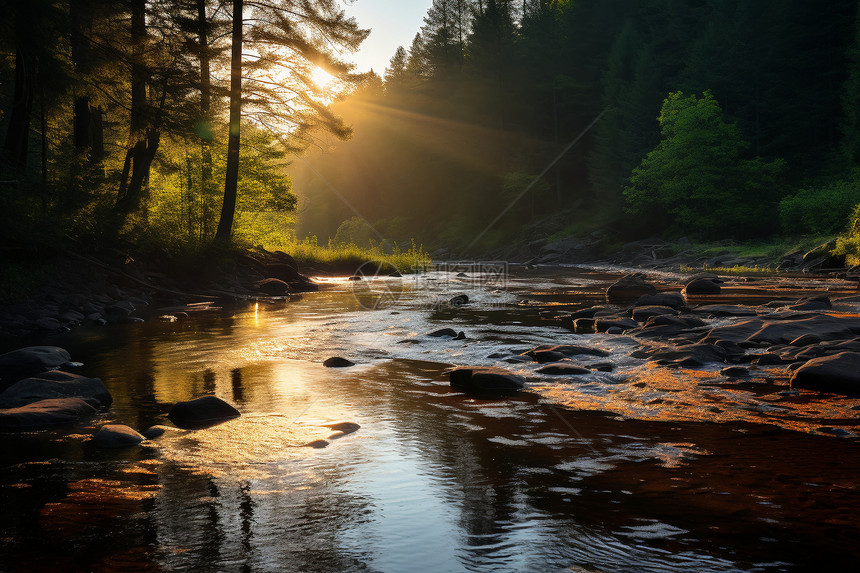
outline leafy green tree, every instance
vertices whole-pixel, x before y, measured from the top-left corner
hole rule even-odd
[[[651,218],[660,213],[668,215],[663,221],[677,231],[711,238],[760,236],[769,229],[775,231],[773,214],[781,194],[779,176],[784,167],[784,161],[745,157],[750,145],[736,125],[725,121],[719,104],[711,93],[707,91],[701,97],[675,92],[666,98],[659,116],[662,140],[635,169],[624,192],[629,212]]]

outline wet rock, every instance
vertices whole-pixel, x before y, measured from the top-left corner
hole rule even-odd
[[[27,431],[74,423],[85,417],[91,416],[97,412],[96,408],[80,398],[57,398],[42,400],[14,408],[0,409],[0,431]]]
[[[626,330],[638,327],[639,325],[635,320],[628,318],[595,318],[594,328],[595,332],[607,332],[611,329],[615,328],[619,329],[620,333]]]
[[[316,449],[321,449],[327,447],[331,443],[326,440],[319,439],[321,440],[315,440],[307,443],[302,446],[304,447],[308,447]]]
[[[821,427],[816,429],[816,431],[830,435],[841,437],[848,437],[852,435],[852,433],[842,428],[830,427]]]
[[[637,322],[642,323],[646,322],[651,317],[663,315],[673,315],[678,314],[679,311],[671,307],[665,306],[639,306],[631,309],[630,314],[631,318]]]
[[[808,333],[797,337],[789,343],[792,346],[798,347],[807,346],[818,344],[821,342],[821,338],[815,334]]]
[[[70,354],[64,349],[54,346],[32,346],[16,350],[0,355],[0,388],[22,379],[60,366],[71,359]]]
[[[34,321],[34,324],[43,330],[50,332],[57,332],[67,330],[64,324],[60,322],[54,318],[50,317],[41,317]]]
[[[737,366],[730,366],[719,371],[722,376],[737,378],[747,377],[750,375],[750,371],[748,368]]]
[[[328,424],[324,424],[323,426],[331,429],[343,435],[350,434],[355,432],[360,429],[360,425],[356,423],[352,422],[337,422],[339,423]]]
[[[686,305],[686,302],[682,294],[673,292],[672,293],[664,292],[663,293],[647,294],[640,297],[634,302],[634,306],[660,306],[669,307],[675,309],[680,309]]]
[[[460,306],[469,303],[469,299],[467,295],[461,294],[453,297],[449,300],[449,304],[456,306]]]
[[[161,436],[165,434],[166,430],[165,426],[153,426],[140,433],[147,439],[154,439]]]
[[[452,370],[449,375],[451,388],[470,395],[485,396],[507,395],[517,393],[526,386],[523,378],[503,369],[478,367],[463,367]]]
[[[594,329],[595,319],[591,318],[579,318],[572,321],[573,330],[575,334],[589,334],[594,333]]]
[[[455,338],[458,333],[454,329],[448,328],[444,328],[428,333],[428,336],[435,337],[450,337]]]
[[[118,301],[106,307],[105,312],[110,315],[118,317],[127,317],[136,310],[135,305],[129,301],[125,300],[121,301]]]
[[[582,375],[591,373],[591,370],[571,363],[551,363],[536,370],[537,373],[549,375]]]
[[[543,345],[523,353],[522,356],[529,356],[538,363],[554,362],[564,358],[568,358],[574,356],[593,356],[604,357],[609,356],[610,353],[601,349],[576,345]]]
[[[814,334],[822,340],[842,340],[852,338],[860,332],[860,318],[850,317],[838,317],[826,315],[814,315],[808,318],[793,320],[792,319],[768,321],[764,323],[760,329],[749,336],[747,340],[753,342],[773,344],[787,344],[806,334]]]
[[[451,340],[466,340],[467,338],[464,332],[462,331],[461,331],[457,333],[457,335]]]
[[[721,280],[717,278],[708,278],[704,277],[694,279],[688,282],[682,290],[682,294],[686,297],[691,296],[712,295],[716,295],[720,294],[721,290],[720,284]]]
[[[112,396],[103,383],[99,378],[90,378],[75,374],[55,370],[51,370],[19,381],[6,388],[0,395],[0,407],[10,408],[48,399],[77,397],[89,402],[98,407],[107,407],[113,402]]]
[[[96,446],[101,448],[112,449],[126,448],[138,445],[146,439],[143,435],[126,425],[118,424],[109,424],[102,427],[91,439],[91,443]]]
[[[667,366],[696,367],[716,363],[723,363],[730,357],[730,353],[725,349],[718,346],[707,344],[694,344],[690,345],[672,348],[664,348],[650,353],[650,360]]]
[[[860,353],[852,352],[844,352],[830,356],[812,359],[792,373],[790,380],[791,387],[851,396],[860,396]]]
[[[198,399],[176,403],[168,413],[168,419],[178,427],[183,428],[194,428],[212,425],[241,416],[239,411],[228,403],[214,396],[205,396]]]
[[[788,307],[788,310],[795,311],[805,311],[824,310],[832,307],[832,303],[829,297],[825,296],[820,296],[818,297],[812,297],[800,299],[794,304]]]
[[[323,362],[323,366],[330,368],[338,368],[354,366],[355,363],[351,361],[341,357],[330,357]]]
[[[739,317],[756,316],[757,312],[751,307],[740,305],[705,305],[695,308],[692,312],[706,316],[715,317]]]
[[[353,275],[347,278],[348,281],[359,281],[363,280],[362,276],[357,275]]]
[[[643,275],[637,273],[623,276],[619,280],[612,284],[607,288],[605,293],[606,301],[610,303],[627,303],[635,301],[644,295],[652,295],[656,294],[656,288],[645,280]]]

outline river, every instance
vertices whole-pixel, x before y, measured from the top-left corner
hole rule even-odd
[[[75,428],[0,436],[0,568],[4,571],[460,571],[689,572],[854,570],[860,536],[860,448],[854,434],[836,438],[820,428],[857,419],[860,400],[791,395],[778,375],[744,383],[728,383],[714,370],[668,370],[629,356],[639,343],[622,335],[578,335],[544,318],[553,312],[597,304],[612,273],[573,268],[515,273],[486,268],[459,277],[449,271],[357,282],[326,278],[322,290],[285,302],[243,304],[191,315],[188,319],[83,329],[41,341],[69,348],[82,374],[101,377],[115,398],[111,409]],[[242,417],[201,431],[173,430],[132,450],[108,451],[91,448],[85,438],[106,422],[124,423],[140,430],[162,423],[173,402],[214,394],[236,405]],[[574,378],[535,375],[536,364],[516,362],[514,356],[538,344],[585,343],[608,351],[613,370]],[[466,364],[503,366],[529,377],[529,392],[500,400],[476,400],[450,390],[446,368]],[[359,431],[338,437],[326,426],[343,420],[360,424]],[[340,355],[358,363],[351,368],[324,368],[323,359]],[[425,336],[444,326],[465,332],[465,340]],[[468,305],[450,306],[444,301],[461,292],[471,297]],[[314,440],[328,440],[326,448],[303,447]],[[811,283],[796,287],[814,292],[827,286]]]

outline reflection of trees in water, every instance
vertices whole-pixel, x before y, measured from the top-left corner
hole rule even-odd
[[[242,477],[232,474],[243,470],[237,467],[228,475],[214,475],[169,463],[160,467],[161,490],[151,516],[159,543],[159,561],[168,570],[189,568],[201,571],[320,571],[365,570],[370,555],[357,548],[345,549],[341,540],[342,534],[357,525],[369,511],[366,502],[342,490],[339,484],[349,482],[348,473],[335,466],[317,469],[325,476],[322,482],[309,485],[307,472],[315,464],[308,460],[296,460],[297,467],[284,467],[280,475],[269,477]]]

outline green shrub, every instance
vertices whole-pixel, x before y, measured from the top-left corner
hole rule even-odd
[[[800,190],[794,195],[783,198],[779,206],[779,216],[781,225],[784,232],[791,235],[812,234],[834,234],[844,231],[847,223],[856,221],[858,213],[856,207],[860,201],[860,186],[853,177],[848,179],[836,180],[820,186]],[[853,209],[855,214],[849,216]]]

